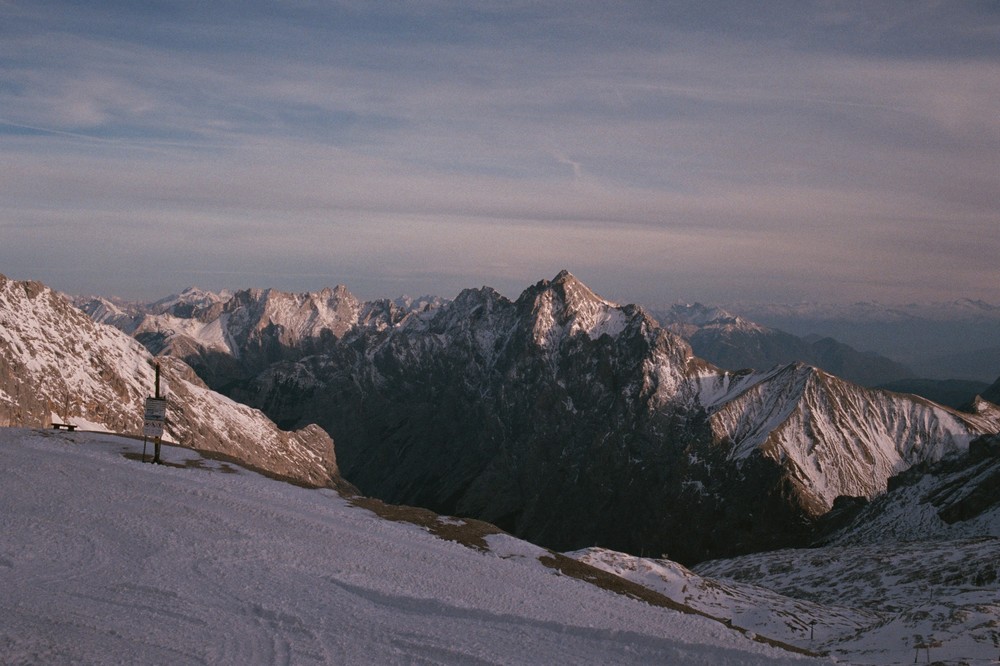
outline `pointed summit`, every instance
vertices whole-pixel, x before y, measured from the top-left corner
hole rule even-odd
[[[615,336],[623,330],[629,318],[620,306],[600,297],[567,270],[562,270],[553,281],[542,280],[524,292],[518,300],[522,307],[530,307],[534,322],[533,331],[536,343],[554,350],[564,336],[584,332],[594,340],[605,334]]]
[[[567,269],[562,269],[552,281],[554,283],[560,283],[570,281],[578,281]]]
[[[562,270],[550,284],[559,290],[567,307],[573,310],[590,309],[596,306],[617,307],[617,304],[603,298],[598,295],[586,285],[566,270]]]
[[[521,299],[527,297],[534,300],[547,291],[554,291],[558,298],[564,305],[570,315],[581,309],[592,309],[596,307],[619,307],[617,304],[598,295],[566,269],[560,271],[552,281],[542,280],[527,290],[522,294]]]

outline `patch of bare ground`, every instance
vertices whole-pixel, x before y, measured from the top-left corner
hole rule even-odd
[[[489,523],[473,519],[461,518],[445,518],[429,510],[417,507],[387,504],[380,500],[356,495],[345,497],[351,504],[371,511],[382,518],[398,522],[406,522],[423,527],[439,538],[459,543],[467,547],[483,552],[489,552],[489,547],[485,539],[488,535],[505,533],[501,529]]]

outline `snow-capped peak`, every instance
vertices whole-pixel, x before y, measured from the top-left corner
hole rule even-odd
[[[539,346],[554,349],[564,336],[583,333],[594,340],[606,334],[614,337],[623,331],[628,321],[628,316],[622,307],[601,297],[567,271],[563,269],[552,282],[542,280],[532,289],[525,292],[531,298],[535,318],[533,330],[535,341]]]

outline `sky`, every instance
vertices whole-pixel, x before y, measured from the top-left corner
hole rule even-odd
[[[0,0],[0,273],[15,279],[36,279],[65,292],[152,300],[194,285],[210,290],[262,287],[308,292],[342,283],[362,299],[429,294],[452,298],[463,288],[489,285],[510,296],[567,268],[601,295],[620,302],[922,302],[974,297],[1000,303],[1000,5],[994,2],[522,2],[190,1],[52,2]]]

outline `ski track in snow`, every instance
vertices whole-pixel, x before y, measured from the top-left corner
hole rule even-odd
[[[307,490],[199,457],[194,451],[164,446],[165,461],[188,467],[144,465],[124,455],[142,452],[140,442],[95,433],[63,433],[0,428],[0,591],[0,663],[276,664],[351,663],[566,663],[777,664],[810,661],[751,641],[713,621],[657,608],[599,589],[546,568],[532,557],[535,547],[495,536],[496,552],[483,553],[434,537],[417,526],[386,521],[350,504],[331,490]]]

